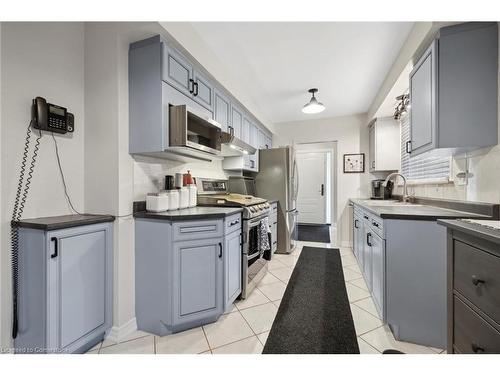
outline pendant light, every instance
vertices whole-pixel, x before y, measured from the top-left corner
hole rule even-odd
[[[313,88],[308,90],[308,92],[312,94],[312,96],[311,100],[307,104],[303,106],[302,111],[303,113],[310,114],[314,114],[319,113],[325,110],[325,106],[321,103],[317,101],[315,97],[315,93],[318,92],[318,88]]]

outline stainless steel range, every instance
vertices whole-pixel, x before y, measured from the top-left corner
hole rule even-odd
[[[243,235],[242,251],[243,255],[242,270],[242,291],[241,298],[245,299],[260,281],[267,272],[267,261],[265,258],[265,252],[259,246],[259,227],[264,219],[269,216],[270,210],[270,206],[266,199],[259,198],[248,195],[229,193],[227,180],[221,180],[197,178],[196,180],[198,191],[198,205],[203,206],[217,206],[242,207],[243,211],[242,215],[243,221],[242,231]]]

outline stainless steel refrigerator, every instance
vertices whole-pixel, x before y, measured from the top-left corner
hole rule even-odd
[[[259,150],[259,171],[256,175],[255,179],[256,187],[256,195],[259,197],[278,201],[278,240],[277,253],[289,253],[293,251],[296,245],[297,235],[297,220],[298,212],[296,207],[299,179],[297,166],[295,158],[295,149],[291,146],[279,148]]]

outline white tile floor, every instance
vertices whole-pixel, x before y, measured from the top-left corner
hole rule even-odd
[[[172,335],[161,337],[138,331],[122,342],[117,344],[106,340],[89,351],[88,354],[130,354],[134,353],[165,354],[195,353],[206,354],[252,354],[261,353],[276,314],[287,284],[303,246],[334,247],[333,245],[313,242],[300,242],[296,251],[289,255],[276,255],[269,265],[269,272],[246,300],[236,302],[232,310],[214,323]],[[431,354],[444,353],[444,350],[396,341],[388,327],[379,319],[372,300],[351,249],[347,248],[340,248],[347,291],[361,354],[380,354],[384,349],[393,348],[408,353],[426,353]]]

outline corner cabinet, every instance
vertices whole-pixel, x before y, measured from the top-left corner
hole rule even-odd
[[[159,219],[136,218],[136,316],[138,329],[162,336],[210,323],[216,321],[225,310],[229,310],[232,304],[241,292],[242,257],[241,238],[241,213],[221,219],[193,220],[172,221]]]
[[[388,117],[389,118],[377,118],[371,121],[369,125],[369,168],[370,172],[387,171],[397,171],[400,167],[400,130],[399,123],[392,118]]]
[[[17,353],[82,353],[94,346],[105,337],[112,325],[112,223],[99,223],[55,230],[47,230],[28,228],[19,228],[19,332],[14,342]]]
[[[410,140],[406,146],[407,151],[413,156],[437,149],[447,149],[451,153],[492,146],[498,143],[498,26],[496,22],[479,22],[462,24],[441,28],[437,36],[416,63],[410,75]]]

